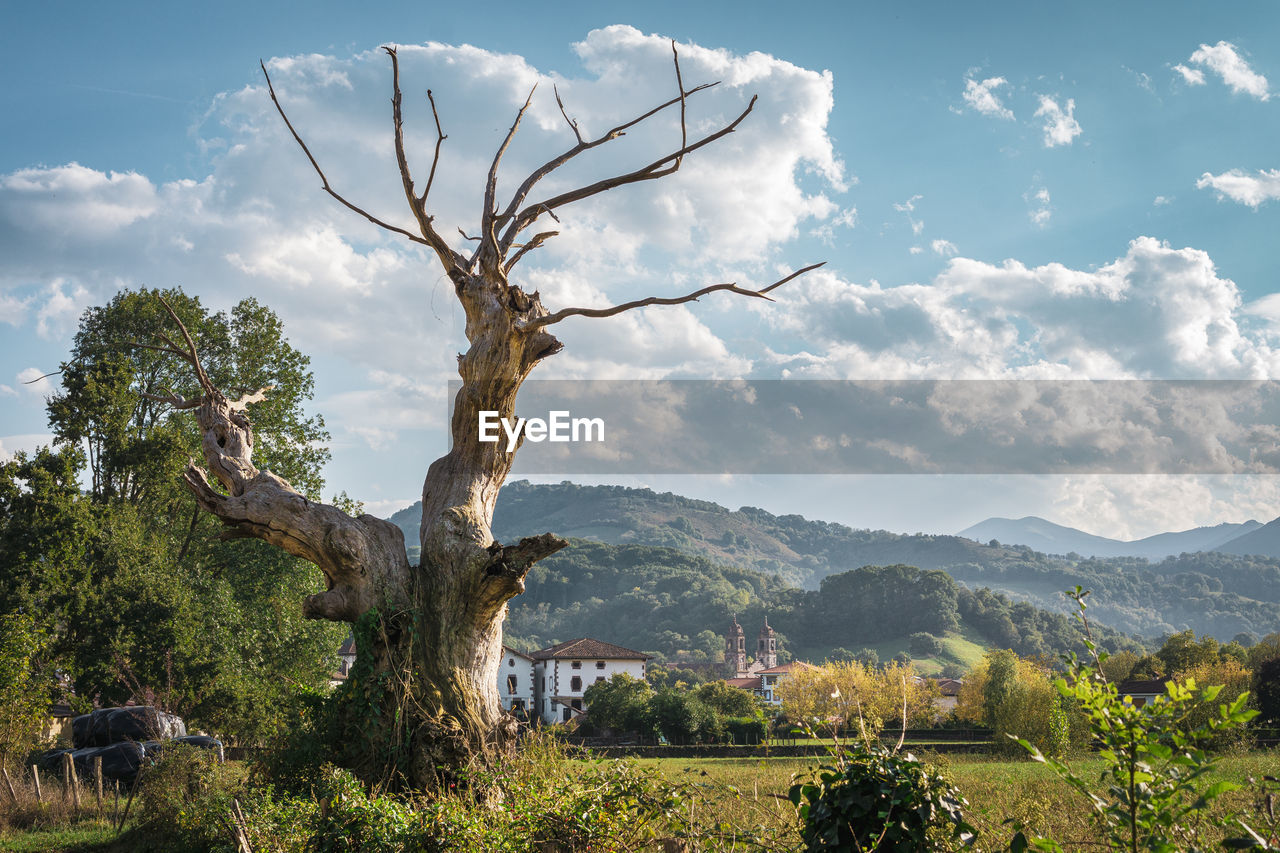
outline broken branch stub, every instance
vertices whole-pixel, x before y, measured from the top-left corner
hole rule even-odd
[[[201,436],[202,451],[207,470],[191,462],[182,478],[200,506],[223,522],[227,538],[256,537],[319,566],[327,581],[327,591],[307,597],[302,606],[306,617],[351,622],[372,607],[399,609],[405,608],[409,569],[401,531],[394,525],[366,514],[354,519],[335,507],[307,499],[279,475],[258,469],[252,462],[253,432],[247,406],[265,400],[269,387],[230,400],[212,384],[201,365],[193,339],[170,305],[164,305],[188,345],[185,351],[172,349],[192,365],[205,392],[197,399],[155,398],[181,409],[194,409]],[[210,471],[225,493],[209,484]]]

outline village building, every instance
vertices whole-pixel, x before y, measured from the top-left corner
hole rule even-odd
[[[644,680],[649,656],[636,651],[590,638],[577,638],[529,654],[505,645],[497,674],[497,689],[503,709],[530,721],[538,720],[544,723],[568,722],[585,714],[587,708],[583,694],[592,684],[607,680],[620,673],[625,673],[639,680]],[[356,658],[355,641],[349,636],[340,648],[338,669],[330,676],[330,684],[335,687],[346,681]]]
[[[796,670],[811,666],[801,661],[778,665],[777,632],[769,625],[766,617],[757,638],[754,658],[748,663],[745,632],[735,616],[726,636],[724,663],[727,684],[753,693],[772,705],[780,707],[781,701],[776,692],[778,684]]]
[[[331,688],[336,688],[347,680],[351,669],[354,665],[356,658],[356,649],[353,637],[348,636],[339,649],[338,654],[338,667],[330,676],[329,683]]]
[[[803,669],[813,669],[812,665],[801,661],[793,661],[788,663],[767,668],[759,672],[760,686],[757,692],[767,703],[773,706],[782,706],[782,701],[777,691],[779,685],[794,673]]]
[[[578,638],[532,653],[534,688],[534,715],[544,723],[567,722],[585,714],[587,708],[582,694],[594,683],[605,681],[622,672],[643,681],[649,655],[590,638]]]
[[[536,703],[535,680],[535,660],[529,655],[503,644],[504,656],[499,671],[498,686],[501,705],[504,709],[517,715],[526,717],[532,713]]]
[[[1167,695],[1166,684],[1172,679],[1164,678],[1136,680],[1127,680],[1120,683],[1117,688],[1118,695],[1122,700],[1128,698],[1134,706],[1141,707],[1158,697]]]

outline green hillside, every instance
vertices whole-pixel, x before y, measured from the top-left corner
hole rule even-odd
[[[1182,555],[1154,563],[1141,558],[1075,559],[1045,556],[1026,547],[977,542],[955,536],[861,530],[793,515],[778,516],[750,506],[734,511],[710,502],[619,486],[537,485],[518,480],[503,487],[495,512],[494,533],[503,542],[546,531],[612,544],[668,547],[722,565],[733,565],[774,576],[793,586],[815,591],[825,578],[863,566],[900,564],[944,571],[971,589],[987,587],[1042,609],[1066,611],[1061,591],[1079,584],[1094,591],[1091,611],[1102,623],[1151,638],[1187,629],[1228,640],[1243,632],[1260,637],[1280,628],[1280,560],[1212,552]],[[416,504],[391,518],[405,530],[407,542],[416,543],[419,508]]]
[[[866,567],[827,577],[818,591],[805,591],[785,584],[773,575],[719,564],[672,549],[633,545],[616,546],[573,539],[571,547],[536,564],[526,579],[526,591],[511,602],[506,631],[507,642],[524,649],[543,647],[575,637],[594,636],[671,659],[720,661],[724,634],[734,616],[748,629],[749,645],[766,617],[779,634],[781,651],[809,661],[873,651],[883,661],[907,649],[911,635],[925,633],[940,638],[942,649],[937,655],[917,655],[934,672],[949,664],[962,670],[987,646],[1008,647],[1026,655],[1053,656],[1070,647],[1083,651],[1077,626],[1069,617],[1016,602],[988,590],[970,591],[939,571],[924,571],[910,566]],[[1133,641],[1103,628],[1102,639],[1111,648],[1134,648]]]

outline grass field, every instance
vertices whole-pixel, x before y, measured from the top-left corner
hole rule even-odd
[[[920,756],[942,768],[968,801],[967,815],[979,834],[978,850],[1005,850],[1014,832],[1006,821],[1017,820],[1064,843],[1073,842],[1094,847],[1099,840],[1089,825],[1087,802],[1044,766],[1027,760],[1002,760],[987,756],[942,756],[921,752]],[[767,821],[779,834],[797,839],[795,813],[785,795],[797,777],[802,777],[815,765],[812,759],[786,758],[782,759],[643,759],[639,763],[657,768],[669,778],[704,783],[709,797],[723,813],[726,821],[745,826]],[[1254,792],[1247,787],[1250,779],[1280,771],[1280,755],[1272,751],[1222,757],[1211,780],[1224,779],[1244,785],[1246,789],[1225,795],[1198,825],[1206,848],[1214,849],[1225,835],[1221,819],[1229,810],[1250,811],[1254,809]],[[1090,755],[1071,762],[1083,778],[1094,780],[1103,769],[1103,761]]]
[[[977,851],[1006,850],[1014,831],[1008,822],[1014,819],[1071,847],[1096,849],[1099,840],[1089,824],[1087,803],[1045,767],[1027,760],[1003,760],[988,756],[936,755],[923,751],[919,755],[942,769],[966,798],[968,818],[978,831]],[[809,775],[817,762],[811,758],[725,759],[662,759],[634,759],[640,766],[655,769],[671,780],[695,786],[701,795],[691,799],[689,807],[730,831],[722,836],[732,840],[734,829],[766,841],[769,851],[794,850],[799,845],[798,821],[786,793],[795,780]],[[36,826],[26,831],[0,832],[0,850],[16,853],[121,853],[129,848],[129,835],[119,840],[110,825],[87,818],[72,825]],[[1202,849],[1218,849],[1218,842],[1226,836],[1223,818],[1229,811],[1239,811],[1257,825],[1255,793],[1247,788],[1225,796],[1197,825]],[[1272,751],[1222,757],[1212,779],[1223,779],[1247,786],[1251,779],[1280,770],[1280,755]],[[1096,779],[1104,765],[1099,758],[1084,755],[1072,762],[1084,779]],[[747,846],[732,849],[759,849]]]

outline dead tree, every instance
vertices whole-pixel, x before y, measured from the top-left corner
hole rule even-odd
[[[320,566],[328,588],[302,602],[307,617],[354,623],[360,656],[344,701],[342,741],[349,747],[347,762],[366,778],[397,786],[432,788],[461,768],[490,761],[511,746],[517,723],[500,709],[496,682],[507,602],[522,591],[531,565],[568,544],[550,532],[507,545],[494,541],[490,525],[498,493],[514,462],[502,443],[479,442],[478,417],[482,410],[512,418],[518,389],[535,365],[563,349],[551,327],[572,316],[607,317],[644,306],[683,304],[718,291],[769,300],[769,292],[818,265],[807,267],[758,290],[721,282],[675,298],[652,297],[603,309],[569,307],[549,312],[536,292],[527,292],[508,280],[519,261],[559,232],[535,227],[568,205],[629,184],[657,179],[677,172],[686,156],[732,133],[754,108],[755,97],[736,118],[713,133],[690,140],[686,122],[687,99],[714,84],[685,88],[673,42],[677,94],[663,104],[589,139],[555,97],[574,139],[572,146],[528,175],[503,206],[496,197],[500,163],[533,97],[520,108],[488,171],[476,244],[469,257],[455,250],[442,237],[429,210],[430,194],[445,137],[431,92],[427,92],[437,132],[430,170],[420,191],[405,155],[398,59],[394,47],[384,48],[391,61],[394,148],[406,201],[416,222],[416,232],[390,224],[343,197],[333,186],[280,104],[263,64],[272,101],[330,196],[374,224],[430,248],[451,282],[465,313],[468,350],[457,359],[461,381],[451,420],[452,449],[430,466],[422,490],[421,565],[409,565],[399,528],[367,514],[354,519],[335,507],[308,501],[280,477],[254,466],[252,428],[245,409],[270,389],[232,401],[212,385],[201,366],[194,340],[182,329],[182,342],[164,336],[156,347],[189,361],[202,388],[199,398],[167,400],[179,409],[194,409],[203,437],[204,459],[222,489],[211,486],[207,472],[193,463],[184,476],[199,505],[223,521],[226,536],[259,538]],[[679,147],[640,168],[554,195],[535,196],[540,181],[576,157],[615,140],[640,123],[674,107],[679,110]]]

